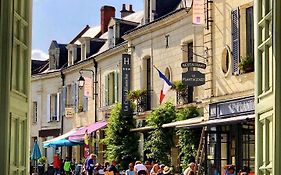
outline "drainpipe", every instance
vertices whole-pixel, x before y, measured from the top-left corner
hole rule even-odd
[[[65,85],[65,75],[61,69],[60,71],[61,75],[62,87],[66,86]],[[64,122],[64,116],[62,116],[61,119],[61,136],[63,134]],[[63,150],[61,147],[61,155],[63,155]]]
[[[94,93],[93,91],[94,98],[94,102],[95,106],[94,110],[95,114],[95,122],[97,122],[97,94],[98,96],[97,91],[97,83],[98,83],[97,79],[97,75],[98,65],[95,59],[93,59],[95,69],[94,72],[95,72],[94,75],[94,81],[93,79],[94,83]]]

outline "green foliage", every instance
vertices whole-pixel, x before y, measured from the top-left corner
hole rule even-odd
[[[47,158],[44,156],[42,156],[42,157],[38,159],[38,161],[40,164],[44,164],[47,163]]]
[[[178,135],[179,139],[180,155],[181,153],[182,159],[183,168],[184,170],[187,166],[191,157],[195,157],[197,152],[198,146],[200,141],[201,129],[187,129],[181,128],[183,129],[178,129],[176,133]],[[199,116],[199,113],[197,108],[195,107],[191,107],[183,109],[177,111],[176,117],[178,121],[185,120],[191,118],[193,118]]]
[[[139,89],[140,90],[135,90],[129,91],[128,96],[128,100],[134,101],[139,100],[142,96],[146,95],[147,90]]]
[[[172,85],[171,89],[176,91],[179,92],[184,91],[185,90],[187,86],[182,83],[184,82],[180,81],[174,81],[172,84]]]
[[[149,132],[149,136],[145,142],[145,150],[147,153],[147,157],[168,165],[169,163],[170,165],[170,154],[171,148],[173,145],[174,128],[162,128],[163,124],[172,122],[175,118],[176,116],[176,112],[175,108],[172,103],[168,102],[155,109],[147,118],[147,122],[149,126],[154,126],[157,128]]]
[[[248,56],[246,57],[241,57],[241,60],[238,66],[242,73],[253,72],[254,70],[254,59]]]
[[[121,104],[116,104],[114,108],[112,110],[109,118],[107,127],[105,132],[106,136],[104,140],[103,141],[106,145],[107,146],[106,151],[106,157],[107,161],[110,161],[115,160],[121,164],[121,168],[127,168],[128,164],[139,159],[138,148],[138,144],[139,136],[134,132],[130,132],[130,129],[134,128],[135,124],[135,122],[132,115],[125,118],[122,114],[121,109]]]

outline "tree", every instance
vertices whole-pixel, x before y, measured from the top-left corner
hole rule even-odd
[[[133,132],[130,132],[130,128],[131,129],[135,127],[135,122],[132,115],[125,118],[122,114],[121,109],[121,104],[116,104],[112,110],[109,118],[107,127],[105,131],[106,136],[104,140],[103,140],[107,147],[106,150],[106,157],[107,161],[110,161],[115,160],[120,163],[122,169],[127,168],[128,164],[135,161],[139,159],[138,144],[139,137],[137,133]]]
[[[184,168],[185,169],[189,163],[189,162],[191,158],[196,156],[197,149],[199,144],[200,140],[201,129],[188,129],[180,128],[182,129],[178,129],[176,133],[178,135],[179,139],[180,154],[182,158],[183,169]],[[191,118],[193,118],[199,116],[199,113],[197,107],[188,107],[188,108],[177,110],[176,116],[178,121],[185,120]]]
[[[149,136],[145,142],[145,150],[147,153],[147,157],[168,165],[169,163],[170,165],[170,156],[171,148],[173,145],[174,128],[162,128],[163,124],[172,122],[175,118],[176,116],[176,112],[175,108],[172,103],[168,102],[167,102],[153,111],[152,112],[147,118],[148,127],[149,126],[153,126],[156,128],[155,129],[149,132]]]

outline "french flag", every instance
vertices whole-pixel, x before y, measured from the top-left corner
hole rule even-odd
[[[171,89],[172,85],[172,83],[167,79],[163,73],[154,66],[158,72],[160,78],[163,82],[163,87],[160,93],[160,104],[161,104],[167,92]]]

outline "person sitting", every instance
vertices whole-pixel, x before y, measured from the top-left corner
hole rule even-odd
[[[125,175],[135,175],[134,168],[133,162],[132,164],[131,162],[129,165],[129,169],[125,171]]]

